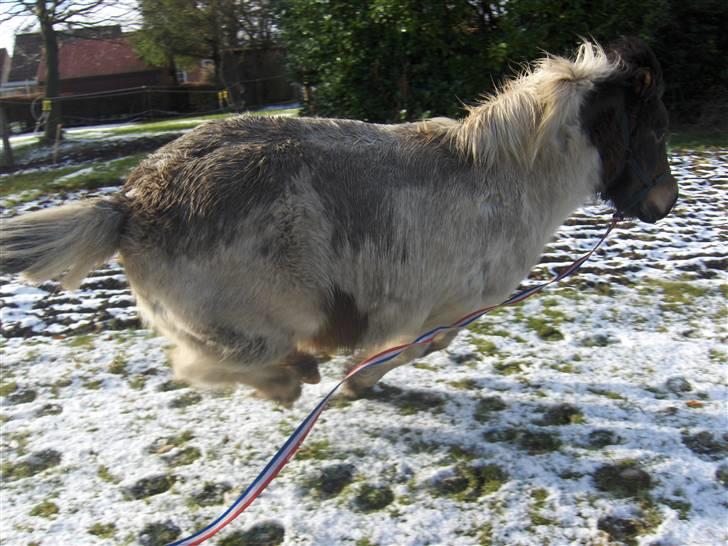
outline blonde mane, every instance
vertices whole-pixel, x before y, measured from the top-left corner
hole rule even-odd
[[[449,134],[452,144],[461,155],[481,167],[488,168],[503,160],[514,161],[520,168],[531,169],[544,148],[555,142],[559,128],[566,126],[578,126],[580,108],[587,92],[592,89],[595,83],[611,76],[621,69],[620,59],[610,58],[600,45],[585,41],[580,45],[574,60],[556,56],[546,56],[527,68],[516,78],[506,82],[498,92],[485,98],[481,103],[468,108],[469,115],[456,127],[452,127]]]

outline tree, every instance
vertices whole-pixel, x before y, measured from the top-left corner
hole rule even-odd
[[[216,83],[222,84],[222,73],[223,51],[244,45],[264,48],[272,43],[275,31],[273,17],[272,0],[138,0],[142,18],[142,26],[133,40],[138,54],[150,64],[173,67],[178,63],[183,63],[192,59],[207,58],[214,62]]]
[[[280,11],[282,32],[295,78],[306,88],[316,91],[313,97],[307,97],[306,109],[324,115],[334,115],[377,121],[394,121],[431,115],[454,114],[461,110],[462,104],[458,98],[473,98],[492,87],[491,77],[503,70],[505,62],[493,7],[486,2],[443,2],[439,0],[364,0],[360,2],[338,2],[331,0],[285,0]]]
[[[202,13],[194,0],[139,0],[139,7],[142,18],[141,28],[133,35],[132,42],[138,55],[150,65],[164,67],[173,82],[177,83],[177,64],[184,59],[206,57],[208,52],[206,41],[206,24]]]
[[[55,140],[61,120],[61,102],[53,99],[59,96],[60,88],[59,53],[59,27],[72,25],[81,26],[103,22],[98,16],[101,9],[112,4],[111,0],[13,0],[5,3],[6,9],[3,18],[8,19],[15,17],[34,16],[39,24],[44,46],[46,73],[46,85],[45,94],[46,98],[51,100],[51,109],[46,123],[43,141],[49,143]]]
[[[541,56],[545,50],[555,54],[571,52],[584,37],[597,39],[605,45],[620,35],[638,35],[652,45],[662,63],[666,84],[665,100],[673,119],[686,123],[726,124],[728,115],[728,32],[728,3],[724,0],[646,0],[638,3],[633,0],[467,0],[455,3],[436,0],[363,0],[355,3],[332,0],[283,0],[278,14],[293,76],[304,88],[305,108],[308,112],[378,121],[392,121],[460,112],[460,101],[471,102],[519,64]]]
[[[665,101],[674,124],[726,125],[728,114],[728,34],[724,30],[728,24],[728,3],[723,0],[645,0],[641,2],[630,0],[594,0],[587,3],[568,0],[509,0],[501,22],[509,57],[515,61],[522,61],[536,57],[543,50],[555,53],[564,53],[575,48],[582,36],[592,37],[606,45],[621,34],[639,36],[652,46],[662,66],[666,84]]]

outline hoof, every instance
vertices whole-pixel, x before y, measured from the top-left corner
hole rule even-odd
[[[268,371],[267,377],[262,381],[257,382],[255,385],[258,397],[273,401],[285,407],[290,408],[295,401],[300,397],[302,390],[302,385],[298,376],[290,371],[288,367],[278,367]]]
[[[301,382],[309,384],[318,384],[321,380],[317,359],[312,355],[305,353],[298,352],[289,357],[284,365],[294,373]]]
[[[342,386],[340,391],[341,395],[350,400],[354,400],[366,397],[372,391],[373,387],[368,385],[357,383],[353,380],[349,380]]]
[[[296,384],[283,390],[280,385],[270,388],[260,388],[256,389],[255,396],[258,398],[269,400],[278,404],[288,409],[292,407],[294,402],[300,397],[302,391],[302,387],[300,383],[296,383]]]

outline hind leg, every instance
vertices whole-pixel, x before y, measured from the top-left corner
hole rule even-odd
[[[213,387],[241,383],[255,388],[260,396],[289,406],[300,396],[302,383],[317,383],[320,379],[317,360],[311,355],[296,350],[290,347],[277,347],[277,350],[265,349],[265,340],[258,339],[256,344],[257,350],[246,354],[241,352],[239,344],[236,351],[226,350],[220,352],[219,347],[186,341],[178,344],[172,353],[172,362],[176,377],[194,384]]]

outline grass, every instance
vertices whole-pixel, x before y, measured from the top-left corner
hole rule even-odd
[[[0,386],[0,396],[6,396],[14,392],[18,389],[17,383],[13,381],[4,383]]]
[[[173,119],[112,127],[102,129],[98,130],[91,128],[86,131],[79,131],[74,134],[82,137],[85,135],[94,136],[101,132],[105,135],[118,136],[133,134],[169,132],[193,128],[208,121],[223,119],[235,116],[239,114],[222,113],[189,118]],[[248,112],[253,115],[270,116],[296,116],[300,110],[296,108]]]
[[[684,312],[687,307],[694,305],[694,300],[704,296],[708,293],[707,289],[697,286],[693,283],[682,280],[673,281],[654,279],[648,279],[643,285],[641,289],[641,293],[650,293],[657,289],[661,291],[662,295],[662,299],[660,306],[662,311]]]
[[[498,491],[509,479],[509,475],[501,468],[493,463],[483,466],[461,465],[456,466],[453,476],[435,484],[433,488],[432,493],[438,496],[447,496],[461,502],[475,502],[481,497]]]
[[[97,470],[97,476],[102,480],[109,483],[118,483],[120,480],[114,476],[106,466],[99,466]]]
[[[296,460],[324,460],[332,458],[333,454],[328,440],[321,440],[319,441],[311,442],[306,445],[303,445],[298,451],[296,455]]]
[[[59,513],[59,507],[55,503],[48,501],[44,501],[34,506],[30,512],[30,516],[34,516],[48,518],[52,517]]]
[[[87,528],[87,532],[92,535],[97,536],[101,538],[110,539],[115,535],[116,531],[116,525],[113,523],[96,523],[91,526]]]
[[[670,151],[687,151],[685,150],[700,151],[728,147],[728,132],[717,130],[684,129],[671,134],[668,139],[668,147]]]
[[[48,168],[39,171],[5,175],[0,178],[0,198],[12,195],[15,204],[33,200],[43,195],[63,191],[77,191],[83,189],[92,189],[121,184],[129,173],[147,154],[140,153],[114,160],[93,162],[64,167]]]
[[[93,347],[93,342],[94,336],[87,334],[83,334],[72,337],[67,343],[70,347],[79,348],[89,348]]]

